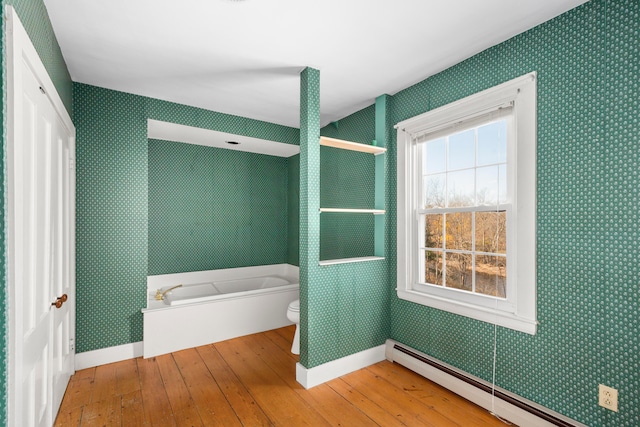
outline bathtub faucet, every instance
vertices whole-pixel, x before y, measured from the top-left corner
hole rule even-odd
[[[157,300],[163,300],[165,296],[165,294],[175,289],[184,286],[181,284],[174,286],[164,291],[161,291],[161,289],[159,289],[156,291],[155,298]]]

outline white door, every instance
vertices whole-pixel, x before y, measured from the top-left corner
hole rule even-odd
[[[8,61],[7,218],[9,306],[9,425],[30,426],[51,426],[60,404],[70,376],[73,372],[73,356],[75,279],[74,242],[75,225],[74,130],[70,120],[37,54],[13,10],[7,8],[9,45]]]
[[[52,148],[51,165],[51,213],[50,217],[51,233],[52,277],[50,298],[55,305],[52,298],[61,297],[59,309],[54,305],[51,343],[52,347],[52,405],[54,418],[61,402],[71,375],[74,371],[74,343],[72,337],[71,325],[75,323],[72,319],[72,301],[68,298],[73,295],[75,300],[75,291],[73,286],[75,273],[71,271],[72,265],[75,269],[75,254],[72,250],[75,220],[73,214],[75,210],[75,167],[72,163],[72,139],[57,114],[53,123],[50,143]]]

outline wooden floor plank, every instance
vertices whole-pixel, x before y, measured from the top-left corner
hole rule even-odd
[[[156,362],[156,358],[147,359],[137,358],[137,362],[140,381],[143,404],[143,411],[145,423],[154,426],[175,426],[175,422],[171,406]]]
[[[416,374],[403,366],[384,361],[366,368],[374,374],[384,379],[398,387],[445,416],[462,425],[469,426],[506,426],[501,421],[494,417],[486,410],[473,404],[443,387]]]
[[[115,393],[118,395],[124,395],[140,390],[140,383],[138,373],[137,363],[135,359],[131,359],[122,361],[115,364],[116,374],[115,373],[116,378]]]
[[[327,382],[327,385],[337,392],[346,400],[352,404],[356,408],[364,413],[380,426],[391,427],[398,427],[406,425],[400,420],[396,418],[396,414],[387,411],[369,399],[357,390],[352,387],[340,378]]]
[[[116,395],[115,391],[116,389],[116,371],[117,363],[110,363],[112,364],[103,365],[96,367],[91,397],[91,402],[99,402],[110,398]]]
[[[383,408],[390,412],[397,412],[405,424],[412,425],[421,425],[433,427],[449,427],[458,426],[458,424],[436,413],[416,399],[410,396],[406,396],[403,391],[385,380],[372,374],[369,370],[363,369],[341,377],[346,382]]]
[[[290,363],[290,352],[284,350],[271,340],[269,334],[264,333],[245,340],[247,346],[260,356],[269,367],[274,370],[288,386],[295,391],[330,424],[335,426],[340,425],[376,425],[373,421],[364,414],[358,410],[354,410],[353,406],[341,396],[325,384],[319,385],[309,390],[305,390],[295,379],[295,366]]]
[[[294,355],[291,351],[291,346],[295,329],[291,330],[291,333],[282,334],[278,332],[284,329],[286,333],[291,328],[281,328],[279,329],[265,332],[264,336],[268,338],[281,349],[291,358],[297,362],[299,359],[298,355]]]
[[[265,364],[271,368],[289,387],[295,390],[303,391],[305,389],[295,380],[295,364],[291,362],[290,353],[283,350],[278,346],[264,334],[261,334],[248,337],[243,337],[239,338],[249,349],[263,360]]]
[[[244,337],[215,344],[216,348],[229,366],[236,372],[239,378],[270,419],[276,424],[291,425],[291,418],[308,420],[313,425],[321,426],[329,424],[317,412],[307,405],[305,401],[292,389],[256,354],[246,345],[246,339],[251,339]]]
[[[148,359],[139,358],[78,371],[71,378],[55,423],[56,426],[224,426],[382,426],[386,427],[427,426],[504,427],[501,422],[479,407],[401,366],[385,361],[306,390],[295,380],[297,356],[289,353],[295,326],[274,330]]]
[[[272,330],[267,332],[273,332],[277,333],[283,337],[291,344],[293,341],[293,337],[295,332],[296,326],[297,325],[291,325],[284,327]]]
[[[81,420],[84,406],[77,406],[75,407],[65,408],[61,407],[59,411],[58,415],[54,424],[55,427],[77,427],[81,425]]]
[[[198,411],[204,425],[242,426],[239,419],[208,369],[205,363],[196,349],[189,349],[174,353],[173,354],[174,359],[184,379],[186,385]]]
[[[121,402],[121,410],[122,426],[145,426],[150,425],[144,421],[144,412],[142,398],[142,394],[140,390],[136,390],[126,394],[122,395]],[[138,379],[137,372],[137,363],[136,366],[136,379]]]
[[[378,424],[366,414],[356,408],[334,390],[326,384],[322,384],[308,390],[305,394],[311,399],[305,399],[308,403],[312,398],[316,403],[311,406],[318,411],[331,425],[338,426],[377,426]]]
[[[203,426],[202,421],[198,410],[183,379],[182,375],[175,362],[172,353],[167,355],[157,356],[156,360],[173,414],[177,425],[180,426]]]
[[[62,412],[71,412],[72,409],[76,408],[80,408],[87,404],[91,401],[92,390],[94,385],[95,368],[91,368],[78,371],[72,376],[70,380],[64,395],[60,410]]]
[[[174,413],[181,411],[190,411],[197,412],[197,410],[181,374],[175,362],[172,354],[156,356],[156,361],[169,402]],[[196,417],[200,416],[196,414]]]
[[[198,411],[194,404],[193,406],[187,407],[177,410],[173,412],[176,424],[179,427],[183,426],[188,427],[203,427],[204,425],[202,421]],[[222,426],[223,424],[213,424]]]
[[[81,420],[81,425],[92,426],[112,426],[121,425],[121,396],[112,396],[112,397],[99,401],[93,401],[84,407]]]
[[[196,349],[209,372],[215,377],[215,381],[234,411],[242,425],[251,426],[272,426],[273,424],[232,370],[222,358],[213,345],[199,347]]]

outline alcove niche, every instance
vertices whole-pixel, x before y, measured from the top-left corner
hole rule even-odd
[[[296,179],[300,171],[289,171],[298,167],[299,146],[223,132],[148,119],[148,275],[285,263],[298,264],[298,183]]]

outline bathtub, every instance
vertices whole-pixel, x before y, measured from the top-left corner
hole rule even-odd
[[[203,271],[151,276],[147,276],[147,306],[142,311],[144,320],[143,341],[143,356],[146,358],[290,325],[286,315],[288,303],[299,298],[299,268],[286,264],[273,265]],[[156,300],[157,291],[164,293],[164,300]]]

